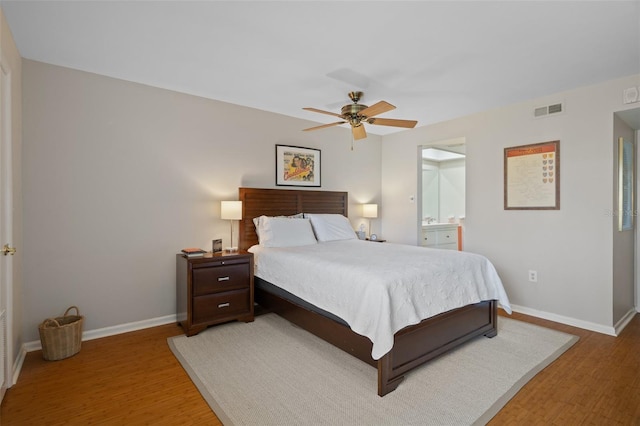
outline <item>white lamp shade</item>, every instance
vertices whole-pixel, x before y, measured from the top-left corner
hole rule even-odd
[[[362,207],[363,217],[368,218],[377,218],[378,216],[378,205],[376,204],[363,204]]]
[[[242,201],[221,201],[221,219],[234,220],[242,220]]]

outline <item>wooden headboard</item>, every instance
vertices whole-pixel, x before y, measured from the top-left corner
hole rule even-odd
[[[239,226],[239,248],[245,250],[259,243],[252,219],[262,215],[271,216],[293,215],[299,213],[336,213],[348,216],[348,192],[308,190],[239,188],[239,200],[243,202],[242,207],[242,219]]]

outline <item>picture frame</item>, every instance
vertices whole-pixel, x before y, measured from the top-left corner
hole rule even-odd
[[[619,137],[618,142],[618,228],[619,232],[633,230],[634,226],[635,206],[634,194],[635,168],[634,160],[635,156],[633,142],[626,140],[622,137]]]
[[[321,187],[321,150],[296,146],[280,145],[276,145],[276,186],[283,186]]]
[[[560,140],[505,148],[504,153],[504,210],[560,210]]]

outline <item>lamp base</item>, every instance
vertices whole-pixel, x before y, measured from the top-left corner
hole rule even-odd
[[[226,253],[234,253],[238,252],[238,247],[226,247],[225,250]]]

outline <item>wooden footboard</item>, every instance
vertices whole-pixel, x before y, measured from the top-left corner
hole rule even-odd
[[[376,362],[371,356],[372,344],[369,339],[354,332],[347,326],[317,313],[310,311],[295,303],[268,292],[257,287],[255,291],[256,302],[268,311],[273,312],[378,369],[378,395],[383,396],[396,389],[403,379],[405,374],[414,368],[475,337],[481,335],[491,337],[496,336],[497,304],[494,300],[467,306],[441,314],[399,331],[395,336],[392,350]]]
[[[404,328],[395,334],[393,348],[378,361],[378,394],[382,396],[394,390],[404,378],[404,374],[416,367],[478,336],[483,335],[490,337],[497,335],[497,302],[492,300],[478,303],[453,310],[422,321],[416,325]]]

